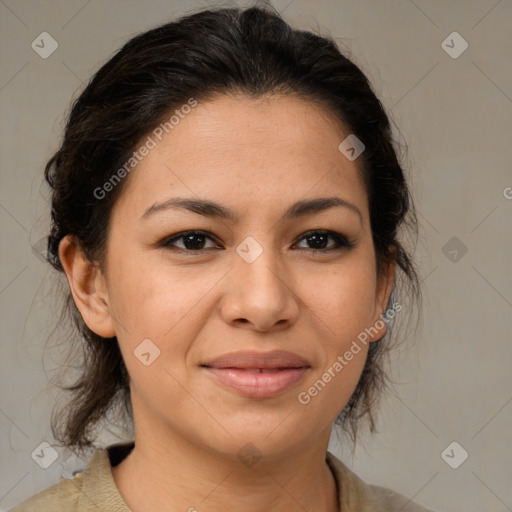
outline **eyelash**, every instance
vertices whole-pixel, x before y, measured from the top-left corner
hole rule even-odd
[[[335,240],[336,244],[335,246],[322,249],[304,249],[306,252],[314,254],[323,253],[329,253],[336,250],[346,249],[347,250],[354,248],[355,244],[339,233],[329,230],[322,230],[312,230],[305,233],[298,239],[298,243],[314,234],[327,235]],[[204,236],[216,243],[214,239],[206,232],[199,230],[192,230],[178,233],[166,238],[160,243],[160,247],[172,250],[176,250],[192,256],[201,254],[213,248],[206,248],[194,250],[174,246],[171,244],[187,236],[192,235]]]

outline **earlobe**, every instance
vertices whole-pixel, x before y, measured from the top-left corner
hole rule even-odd
[[[100,336],[107,338],[116,336],[113,319],[110,313],[107,288],[105,279],[98,266],[93,264],[87,259],[71,236],[68,235],[61,240],[59,247],[59,254],[70,288],[74,301],[86,325],[94,332]]]

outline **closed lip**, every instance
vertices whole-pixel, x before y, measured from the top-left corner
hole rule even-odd
[[[309,368],[310,365],[306,359],[289,351],[277,350],[265,352],[251,351],[241,351],[229,353],[220,356],[201,364],[201,366],[210,368],[223,369],[233,368],[234,369],[278,369],[301,368]]]

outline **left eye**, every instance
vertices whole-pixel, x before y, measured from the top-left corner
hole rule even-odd
[[[306,247],[305,250],[325,252],[332,250],[343,248],[347,248],[349,249],[353,247],[353,243],[349,242],[344,236],[336,232],[325,230],[318,230],[316,231],[311,231],[302,236],[300,240],[304,240],[309,244],[314,246],[312,247]],[[333,239],[335,243],[329,246],[325,246],[329,238]]]

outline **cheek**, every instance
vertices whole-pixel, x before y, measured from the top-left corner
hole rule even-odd
[[[153,258],[146,254],[137,256],[119,258],[111,262],[109,293],[111,310],[116,318],[118,340],[128,369],[133,365],[136,372],[139,367],[139,362],[134,360],[134,352],[143,341],[149,339],[160,350],[159,359],[154,362],[165,363],[180,372],[192,342],[208,320],[209,309],[205,306],[208,302],[208,295],[219,280],[219,275],[213,272],[199,272],[171,265],[162,256]]]
[[[186,368],[183,363],[190,347],[190,341],[195,338],[202,325],[200,317],[201,308],[196,307],[202,297],[212,285],[205,276],[183,277],[178,270],[173,269],[144,255],[139,258],[131,258],[125,257],[111,262],[109,293],[111,309],[116,317],[117,337],[122,355],[129,374],[133,396],[139,396],[147,406],[157,411],[162,403],[181,403],[177,398],[183,395],[179,382],[186,382]]]
[[[360,253],[344,260],[336,269],[326,267],[313,273],[304,272],[300,280],[301,297],[304,297],[305,314],[309,308],[311,320],[315,326],[318,344],[319,365],[306,384],[299,390],[298,401],[309,413],[326,414],[327,410],[329,418],[334,420],[350,398],[359,380],[364,367],[369,346],[364,337],[364,330],[371,325],[374,310],[376,277],[371,253],[365,258]]]
[[[332,340],[327,345],[331,348],[340,351],[370,325],[373,318],[375,302],[375,290],[376,282],[375,273],[372,266],[354,258],[352,264],[346,263],[335,269],[326,268],[325,272],[305,273],[301,278],[302,296],[307,309],[311,310],[317,318],[317,323],[324,328],[328,340]]]
[[[131,338],[146,337],[160,339],[165,335],[192,306],[195,297],[200,291],[195,284],[191,285],[180,278],[179,272],[162,263],[161,259],[148,257],[146,253],[126,253],[121,257],[111,258],[110,265],[109,294],[111,309],[124,329],[119,334],[125,337],[127,333]]]

